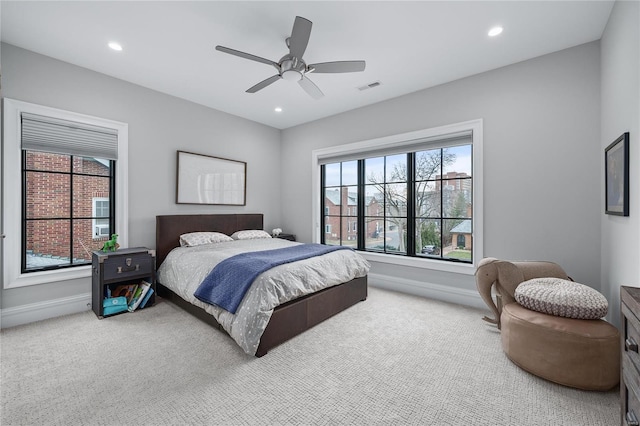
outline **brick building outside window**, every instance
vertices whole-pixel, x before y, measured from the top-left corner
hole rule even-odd
[[[110,236],[111,210],[112,161],[68,155],[31,151],[24,151],[23,182],[24,182],[23,201],[25,208],[23,253],[24,257],[23,270],[27,271],[90,263],[92,250],[99,250]]]

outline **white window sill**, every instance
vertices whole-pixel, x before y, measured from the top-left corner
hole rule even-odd
[[[20,274],[15,279],[10,282],[6,282],[4,288],[6,289],[23,287],[33,285],[44,284],[54,282],[86,278],[91,277],[91,265],[88,265],[71,268],[47,271],[33,272],[26,274]]]
[[[365,259],[372,262],[383,263],[427,269],[460,274],[471,275],[475,273],[476,268],[474,264],[440,261],[427,258],[418,258],[387,254],[358,251]]]

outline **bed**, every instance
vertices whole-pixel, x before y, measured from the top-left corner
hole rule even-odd
[[[356,277],[284,303],[274,308],[260,337],[255,356],[260,357],[264,355],[272,348],[311,328],[319,323],[367,298],[367,275]],[[219,215],[162,215],[156,217],[156,264],[160,272],[163,263],[172,261],[170,254],[174,248],[179,247],[180,235],[192,232],[220,232],[230,236],[237,231],[254,229],[263,230],[263,214],[221,214]],[[210,306],[197,306],[198,302],[185,300],[185,295],[171,283],[163,283],[161,278],[162,274],[158,274],[157,290],[159,296],[172,302],[198,318],[225,332],[223,325],[212,315]],[[273,239],[274,244],[290,244],[288,241]],[[165,277],[170,277],[165,273]]]

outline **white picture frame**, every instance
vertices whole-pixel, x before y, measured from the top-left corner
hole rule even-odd
[[[176,204],[238,205],[246,205],[246,162],[239,161],[183,151],[177,151],[177,173]]]

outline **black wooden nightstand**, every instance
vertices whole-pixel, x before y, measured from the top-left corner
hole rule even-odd
[[[296,237],[294,234],[290,234],[282,233],[278,235],[277,238],[283,239],[291,241],[296,241]]]
[[[151,288],[155,291],[155,250],[151,250],[143,247],[116,250],[111,252],[94,251],[92,255],[92,309],[99,318],[104,318],[103,301],[107,296],[107,287],[112,293],[119,285],[140,284],[143,280],[151,284]],[[152,294],[145,306],[152,306],[155,300],[155,294]]]

